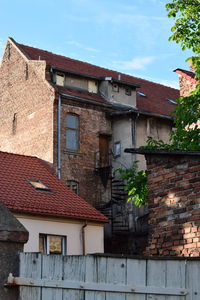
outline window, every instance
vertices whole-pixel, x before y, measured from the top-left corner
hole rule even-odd
[[[77,115],[69,114],[67,114],[66,121],[66,148],[69,150],[74,151],[78,151],[79,147],[79,119]]]
[[[118,157],[121,156],[121,142],[115,142],[114,145],[114,157]]]
[[[64,74],[60,73],[56,73],[55,76],[55,83],[60,86],[64,86],[65,76]]]
[[[119,88],[118,84],[114,83],[112,86],[112,90],[116,92],[119,92]]]
[[[88,83],[88,91],[91,93],[97,93],[98,91],[98,86],[97,82],[89,80]]]
[[[75,181],[69,180],[68,182],[67,180],[67,185],[74,193],[79,194],[79,183]]]
[[[59,254],[66,255],[66,238],[65,236],[55,235],[39,234],[39,252],[45,254]]]
[[[40,181],[38,180],[29,180],[29,181],[34,188],[39,191],[52,191],[48,188],[50,187],[48,187]]]
[[[129,96],[131,96],[131,88],[127,87],[125,89],[125,94]]]

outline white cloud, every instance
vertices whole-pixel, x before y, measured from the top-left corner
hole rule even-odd
[[[88,47],[76,41],[68,41],[67,43],[71,45],[73,45],[79,48],[92,52],[100,52],[100,50],[90,47]]]
[[[131,60],[127,61],[114,61],[113,64],[114,67],[119,69],[126,70],[143,70],[145,69],[147,65],[151,64],[157,58],[154,56],[147,56],[145,57],[136,57]]]

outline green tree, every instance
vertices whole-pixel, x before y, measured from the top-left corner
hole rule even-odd
[[[200,0],[173,0],[165,5],[168,13],[168,18],[174,18],[175,21],[173,27],[171,28],[172,34],[169,39],[170,40],[180,44],[182,50],[189,49],[193,50],[194,56],[189,58],[196,69],[196,79],[200,80]],[[197,122],[200,122],[200,84],[197,84],[196,89],[187,97],[181,97],[177,99],[177,106],[175,110],[175,130],[171,133],[170,144],[171,149],[190,150],[200,150],[200,124]]]

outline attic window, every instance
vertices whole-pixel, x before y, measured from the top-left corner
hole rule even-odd
[[[141,96],[144,97],[146,97],[146,94],[142,93],[144,92],[138,91],[136,93]]]
[[[64,74],[60,73],[56,73],[55,76],[55,83],[60,86],[64,86],[65,76]]]
[[[131,88],[127,87],[125,89],[125,94],[129,96],[131,96]]]
[[[119,88],[118,84],[114,83],[113,82],[112,89],[113,91],[118,92],[119,92]]]
[[[50,187],[48,187],[41,182],[42,181],[34,180],[29,180],[29,181],[31,184],[35,189],[35,190],[40,191],[52,191],[48,188]]]
[[[166,100],[171,103],[175,105],[177,104],[177,102],[173,100],[168,98],[163,98]]]

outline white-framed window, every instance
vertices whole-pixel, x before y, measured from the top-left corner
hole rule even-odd
[[[68,180],[67,183],[67,185],[74,193],[79,194],[79,183],[76,181],[72,180]]]
[[[114,157],[118,157],[121,156],[121,142],[119,141],[117,142],[115,142],[114,145]]]
[[[39,252],[45,254],[59,254],[66,255],[67,243],[66,245],[67,241],[66,236],[57,235],[39,234]]]
[[[79,116],[74,114],[68,113],[66,117],[66,149],[69,150],[74,151],[78,151],[79,149]]]

